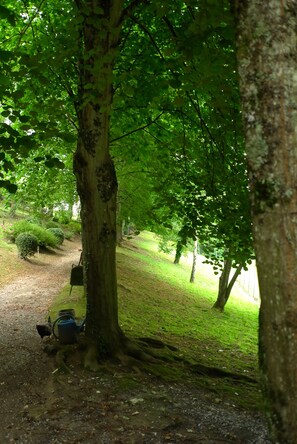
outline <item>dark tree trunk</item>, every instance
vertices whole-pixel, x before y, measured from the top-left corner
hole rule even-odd
[[[192,267],[190,279],[190,283],[194,283],[195,279],[196,269],[197,257],[197,253],[198,243],[197,238],[194,242],[193,255]]]
[[[74,170],[77,180],[77,186],[81,202],[82,237],[84,272],[85,291],[87,299],[86,328],[86,335],[90,342],[94,343],[99,354],[113,354],[122,346],[123,336],[118,323],[116,264],[115,252],[116,246],[116,217],[117,195],[117,181],[113,162],[109,153],[109,138],[110,114],[113,95],[112,84],[112,74],[116,48],[119,40],[120,28],[120,17],[122,10],[122,1],[109,2],[98,0],[94,0],[81,3],[77,1],[78,6],[82,8],[80,14],[85,18],[82,31],[83,39],[83,52],[80,64],[80,102],[78,106],[79,134],[77,148],[74,159]]]
[[[273,443],[292,444],[297,443],[297,376],[296,367],[297,345],[297,228],[297,176],[296,172],[297,158],[297,110],[296,106],[297,84],[297,66],[296,33],[297,25],[296,2],[292,0],[284,1],[272,0],[268,3],[255,0],[236,2],[235,9],[238,21],[238,42],[237,55],[238,59],[250,183],[254,240],[261,298],[259,337],[259,359],[272,439]]]
[[[178,240],[176,247],[176,251],[175,255],[174,264],[176,264],[178,265],[180,261],[182,255],[183,245],[182,241],[180,240]]]
[[[214,308],[220,310],[222,313],[224,310],[224,308],[228,300],[235,282],[237,278],[241,272],[243,266],[238,266],[235,271],[230,281],[229,281],[232,268],[232,260],[227,258],[224,262],[224,267],[221,274],[219,281],[219,289],[217,299],[213,307]]]

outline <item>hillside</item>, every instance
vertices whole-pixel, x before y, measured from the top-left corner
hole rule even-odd
[[[152,365],[129,365],[125,368],[117,363],[102,363],[97,373],[84,372],[80,364],[80,350],[71,345],[67,362],[71,373],[62,373],[54,356],[49,356],[42,351],[48,341],[40,339],[35,330],[35,324],[44,320],[50,311],[54,316],[60,308],[71,307],[82,313],[84,302],[81,287],[74,287],[69,299],[69,273],[72,263],[78,262],[80,243],[66,241],[60,249],[41,254],[27,261],[17,259],[15,251],[0,251],[6,256],[7,277],[11,282],[1,287],[1,311],[4,319],[1,326],[2,364],[0,392],[5,406],[1,442],[58,443],[89,442],[128,443],[198,442],[209,443],[231,442],[236,443],[269,443],[259,410],[260,404],[255,355],[256,333],[250,325],[255,313],[254,305],[235,296],[224,315],[210,309],[217,283],[211,281],[211,274],[200,269],[194,285],[188,283],[188,266],[186,258],[178,268],[172,264],[170,256],[158,253],[156,243],[151,234],[145,233],[139,237],[125,242],[118,250],[118,277],[120,320],[123,331],[132,338],[149,337],[170,346],[155,351],[168,360]],[[216,369],[214,374],[208,369]]]

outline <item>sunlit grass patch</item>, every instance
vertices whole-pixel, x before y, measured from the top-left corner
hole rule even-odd
[[[57,318],[60,310],[67,309],[75,309],[75,316],[79,319],[84,319],[86,311],[86,300],[84,296],[83,287],[75,286],[72,289],[70,295],[70,289],[71,289],[70,285],[66,285],[62,290],[56,298],[50,308],[50,312],[48,313],[53,321]]]

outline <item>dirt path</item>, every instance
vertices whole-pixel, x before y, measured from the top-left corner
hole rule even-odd
[[[69,280],[69,276],[72,263],[77,263],[80,256],[80,241],[73,242],[65,241],[63,246],[53,254],[41,254],[31,259],[27,265],[27,273],[0,289],[0,396],[2,403],[0,439],[0,443],[11,442],[32,442],[16,438],[24,433],[24,412],[34,403],[43,401],[44,392],[53,369],[53,363],[42,350],[40,338],[36,331],[36,323],[43,323],[49,307],[54,297]]]
[[[79,257],[79,242],[66,242],[57,253],[49,256],[40,255],[28,265],[26,274],[0,290],[0,392],[2,404],[1,415],[0,443],[37,444],[60,444],[64,443],[105,444],[121,443],[126,444],[198,443],[207,444],[233,443],[242,444],[269,444],[262,416],[248,413],[186,383],[166,383],[152,376],[130,372],[117,365],[107,367],[99,373],[86,373],[75,359],[69,362],[72,374],[57,372],[55,358],[43,353],[42,342],[34,326],[43,321],[53,298],[68,280],[72,262],[77,264]]]

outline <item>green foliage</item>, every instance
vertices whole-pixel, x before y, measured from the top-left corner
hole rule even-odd
[[[39,246],[44,248],[49,247],[55,248],[58,244],[57,238],[55,235],[39,225],[31,223],[25,220],[21,220],[12,225],[10,232],[11,236],[14,241],[18,235],[24,232],[28,232],[32,234],[37,238]]]
[[[5,7],[1,5],[0,6],[0,18],[4,20],[5,19],[12,25],[14,26],[15,24],[15,20],[16,18],[14,13],[12,10]]]
[[[67,230],[63,230],[65,239],[70,240],[71,240],[72,236],[73,238],[74,233],[73,231],[66,229]]]
[[[235,38],[233,18],[227,0],[212,2],[197,0],[189,4],[179,0],[175,0],[169,4],[160,4],[154,1],[142,8],[136,8],[123,25],[123,44],[118,52],[114,73],[114,104],[111,116],[111,142],[119,183],[119,225],[130,219],[139,230],[164,225],[176,221],[188,228],[187,238],[198,236],[213,260],[211,247],[207,248],[207,238],[216,239],[214,249],[220,249],[233,258],[235,263],[246,263],[252,255],[246,176],[234,45]],[[33,209],[50,208],[64,201],[72,205],[76,198],[75,181],[72,172],[72,156],[77,133],[77,118],[75,106],[79,101],[77,71],[81,48],[78,32],[81,18],[69,0],[63,2],[63,16],[59,14],[61,2],[18,2],[12,6],[10,0],[4,0],[0,14],[5,22],[5,36],[1,56],[1,100],[0,115],[1,143],[6,149],[0,153],[0,167],[5,173],[0,182],[12,191],[14,179],[18,186],[16,200],[29,202]],[[57,214],[57,221],[64,224],[69,223],[69,214]],[[8,173],[15,169],[13,176]],[[42,113],[39,108],[42,101]]]
[[[15,194],[15,200],[28,203],[36,211],[64,202],[72,204],[76,197],[75,180],[72,171],[72,156],[76,133],[73,100],[60,82],[64,76],[70,92],[75,83],[75,63],[73,59],[70,61],[65,53],[61,50],[64,45],[61,29],[74,18],[73,9],[67,0],[62,5],[55,1],[47,5],[30,0],[26,2],[14,2],[2,0],[0,10],[2,29],[2,42],[0,62],[1,73],[0,102],[0,186]],[[71,42],[71,53],[76,47],[75,41],[76,31],[75,26],[69,26],[69,32],[65,33]],[[66,16],[64,25],[57,18],[57,11],[62,7]],[[59,91],[57,95],[53,94],[55,89]],[[42,102],[42,112],[38,108]],[[67,102],[67,113],[64,111]],[[62,67],[63,73],[58,71]]]
[[[32,224],[39,225],[41,226],[42,224],[41,219],[36,216],[31,216],[27,218],[26,217],[26,221],[27,221]]]
[[[63,230],[61,228],[57,228],[53,227],[54,228],[47,228],[47,232],[53,233],[54,235],[57,239],[57,243],[58,245],[62,245],[64,241],[65,237]]]
[[[9,234],[14,242],[18,235],[24,232],[30,232],[32,227],[32,223],[30,221],[26,220],[20,220],[11,225],[9,229]]]
[[[19,255],[21,258],[25,259],[26,257],[34,255],[37,251],[38,245],[38,238],[31,233],[27,232],[22,232],[16,237],[15,242],[16,245],[18,249]]]
[[[45,225],[47,229],[48,228],[61,228],[59,223],[55,221],[51,220],[49,221],[47,221]]]
[[[67,226],[67,229],[69,229],[76,234],[81,234],[81,223],[78,221],[71,220]]]
[[[70,223],[71,219],[71,215],[65,211],[63,210],[62,210],[58,212],[57,211],[53,219],[56,222],[60,224],[68,225]]]
[[[31,228],[31,232],[37,236],[39,243],[40,246],[46,248],[46,247],[50,247],[54,248],[57,246],[58,242],[57,243],[57,238],[53,233],[49,232],[44,228],[40,226],[33,224],[32,224]]]
[[[119,181],[120,223],[128,218],[141,229],[149,229],[172,238],[167,243],[174,242],[179,238],[184,243],[197,238],[203,245],[210,261],[218,268],[224,257],[231,257],[234,264],[246,265],[253,256],[247,179],[234,46],[235,40],[233,19],[227,0],[211,5],[207,2],[196,0],[189,8],[183,1],[174,0],[170,9],[161,7],[154,2],[137,16],[133,27],[129,20],[123,30],[127,41],[117,61],[115,80],[117,87],[111,131],[113,143],[112,148],[115,159]],[[130,133],[125,128],[138,128],[146,129]],[[122,137],[120,132],[128,133],[128,137]],[[184,233],[178,234],[182,226]]]

